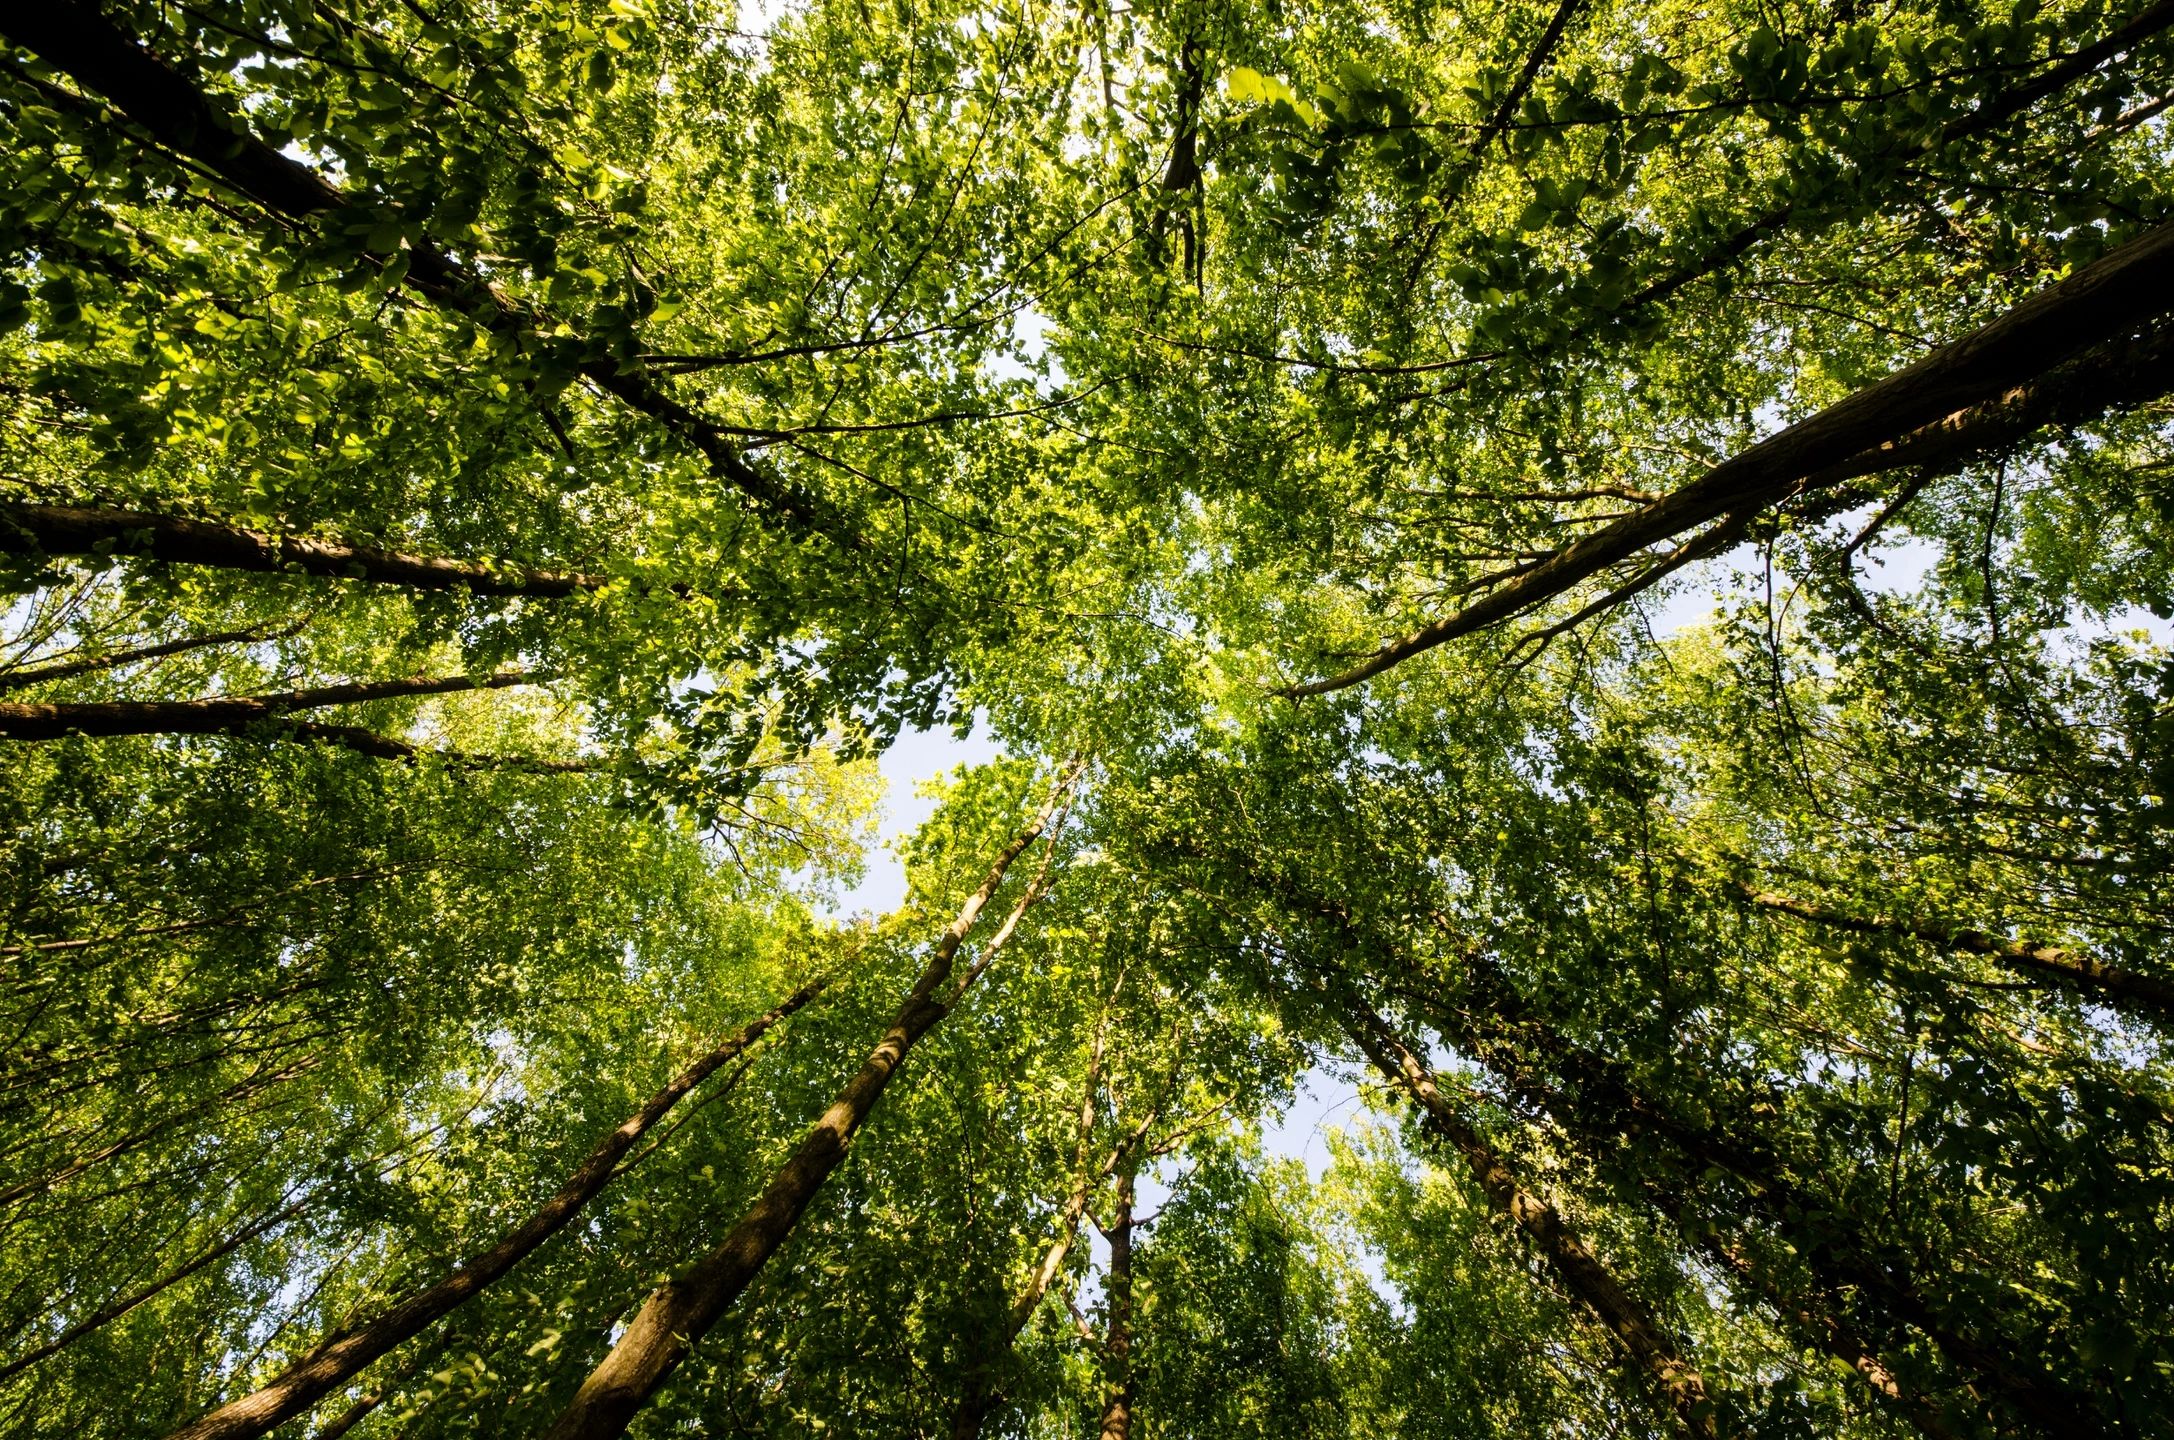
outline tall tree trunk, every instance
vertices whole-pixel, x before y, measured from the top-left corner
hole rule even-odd
[[[176,563],[254,572],[307,574],[429,590],[465,589],[481,595],[556,598],[602,587],[604,576],[433,557],[362,545],[257,531],[236,524],[104,507],[0,503],[0,552],[39,553],[52,556],[129,555]]]
[[[255,644],[300,633],[303,621],[279,629],[249,628],[199,634],[121,651],[90,655],[28,668],[0,671],[0,689],[18,689],[142,663],[190,651],[232,644]]]
[[[1862,934],[1909,936],[1949,949],[1985,957],[2020,973],[2051,980],[2065,990],[2121,1009],[2142,1012],[2164,1024],[2174,1024],[2174,982],[2110,965],[2066,948],[2005,940],[1975,929],[1941,923],[1876,916],[1866,917],[1742,885],[1738,888],[1751,904],[1826,926]]]
[[[0,739],[23,741],[53,740],[72,734],[95,736],[232,733],[303,710],[392,699],[500,689],[536,683],[539,677],[528,671],[510,671],[478,679],[463,676],[410,678],[320,687],[252,697],[227,697],[182,701],[46,703],[42,702],[0,702]]]
[[[1780,1316],[1785,1325],[1807,1343],[1843,1362],[1864,1384],[1905,1417],[1928,1440],[1953,1440],[1952,1433],[1926,1398],[1903,1385],[1884,1356],[1844,1319],[1840,1298],[1828,1290],[1815,1297],[1785,1281],[1747,1253],[1687,1215],[1684,1192],[1666,1179],[1640,1180],[1645,1197],[1687,1239]],[[1507,1061],[1497,1046],[1481,1061],[1522,1100],[1545,1113],[1568,1142],[1594,1160],[1604,1160],[1629,1135],[1665,1128],[1654,1123],[1649,1106],[1640,1104],[1616,1124],[1598,1126],[1585,1122],[1561,1092],[1543,1084]],[[1755,1168],[1740,1149],[1715,1146],[1705,1156],[1707,1162],[1740,1175]],[[1774,1184],[1769,1176],[1753,1183]]]
[[[1724,1270],[1773,1309],[1788,1330],[1845,1365],[1928,1440],[1957,1440],[1939,1411],[1924,1395],[1904,1385],[1877,1349],[1841,1317],[1842,1305],[1834,1295],[1806,1296],[1799,1288],[1783,1285],[1770,1269],[1717,1235],[1702,1232],[1695,1242]],[[1647,1191],[1656,1208],[1676,1220],[1681,1214],[1680,1193],[1655,1186]]]
[[[621,1173],[621,1163],[636,1143],[688,1093],[759,1040],[770,1028],[813,1000],[829,981],[818,978],[691,1063],[595,1147],[557,1192],[526,1220],[491,1247],[467,1259],[443,1280],[414,1292],[373,1319],[328,1338],[266,1385],[172,1432],[168,1440],[252,1440],[315,1405],[323,1397],[354,1379],[372,1362],[418,1334],[506,1274],[578,1214]]]
[[[357,198],[264,141],[234,106],[211,96],[106,18],[96,0],[46,0],[0,9],[0,32],[114,107],[163,146],[201,166],[227,186],[284,221],[308,225],[322,218],[350,224],[382,214],[383,196]],[[666,393],[648,373],[603,357],[576,366],[582,376],[702,453],[712,472],[759,508],[808,531],[853,544],[851,532],[821,503],[749,464],[726,432]],[[481,275],[424,238],[413,237],[400,251],[374,252],[382,263],[406,256],[403,284],[442,308],[489,325],[528,351],[539,349],[539,316],[507,297]]]
[[[0,1381],[6,1380],[39,1363],[157,1297],[163,1292],[303,1212],[312,1197],[307,1196],[249,1224],[222,1242],[126,1296],[116,1298],[38,1347],[0,1366]]]
[[[1286,689],[1293,696],[1320,694],[1358,684],[1425,650],[1520,614],[1651,546],[1721,517],[1755,514],[1860,455],[1994,401],[2087,348],[2121,341],[2174,308],[2174,222],[2162,224],[2083,269],[2025,299],[1986,325],[1739,453],[1681,488],[1568,544],[1458,612],[1384,644],[1374,655],[1343,673]]]
[[[1573,1138],[1603,1156],[1627,1134],[1651,1134],[1698,1168],[1709,1167],[1740,1178],[1753,1210],[1767,1217],[1830,1294],[1858,1291],[1876,1300],[1895,1316],[1932,1339],[1942,1354],[2034,1425],[2051,1433],[2093,1429],[2091,1399],[2068,1388],[2012,1348],[1955,1322],[1921,1290],[1910,1258],[1868,1238],[1820,1196],[1805,1188],[1766,1147],[1714,1126],[1687,1123],[1634,1085],[1618,1063],[1572,1044],[1529,1013],[1522,1000],[1483,961],[1475,960],[1471,969],[1486,1015],[1446,1027],[1445,1039],[1472,1054],[1519,1097],[1552,1117]],[[1572,1077],[1578,1093],[1570,1096],[1533,1071],[1520,1046],[1535,1045],[1557,1070]],[[1835,1224],[1806,1224],[1823,1213],[1831,1214]]]
[[[1106,1303],[1103,1354],[1106,1389],[1098,1440],[1129,1440],[1134,1408],[1134,1380],[1131,1354],[1134,1322],[1133,1253],[1133,1219],[1137,1163],[1132,1160],[1119,1170],[1109,1221],[1103,1228],[1111,1252],[1105,1284]]]
[[[1686,1431],[1700,1440],[1718,1440],[1714,1408],[1702,1378],[1644,1306],[1607,1271],[1552,1204],[1523,1189],[1510,1169],[1439,1089],[1432,1074],[1378,1014],[1352,995],[1331,1000],[1347,1032],[1383,1075],[1416,1101],[1437,1133],[1462,1154],[1491,1205],[1517,1223],[1567,1287],[1603,1325],[1626,1355],[1658,1384]]]
[[[950,1002],[937,1000],[959,947],[1019,856],[1041,835],[1084,764],[1074,760],[1036,817],[1007,845],[941,938],[878,1045],[723,1242],[674,1280],[655,1289],[611,1350],[586,1378],[567,1409],[547,1433],[547,1440],[606,1440],[619,1435],[692,1347],[720,1318],[792,1232],[806,1208],[847,1153],[848,1146],[914,1044],[948,1012]],[[1013,921],[1036,897],[1030,886],[1014,910]]]

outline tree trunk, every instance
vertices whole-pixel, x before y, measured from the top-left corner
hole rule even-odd
[[[256,531],[234,524],[112,508],[0,503],[0,552],[37,553],[54,556],[138,556],[168,562],[265,573],[293,572],[428,590],[466,589],[481,595],[556,598],[599,588],[606,582],[602,576],[430,557],[374,547]]]
[[[1821,1295],[1816,1301],[1780,1284],[1767,1268],[1716,1235],[1704,1234],[1696,1242],[1719,1266],[1768,1304],[1788,1327],[1813,1346],[1845,1364],[1869,1388],[1906,1419],[1928,1440],[1957,1440],[1938,1410],[1926,1397],[1903,1385],[1876,1348],[1840,1317],[1841,1307],[1834,1295]],[[1657,1187],[1648,1190],[1656,1208],[1675,1219],[1681,1215],[1680,1192],[1661,1193]]]
[[[231,106],[210,96],[104,16],[95,0],[46,0],[38,4],[0,9],[0,33],[105,100],[164,147],[188,158],[256,205],[287,221],[308,224],[324,216],[350,224],[382,215],[382,197],[356,198],[265,142]],[[711,471],[758,506],[808,532],[857,543],[825,505],[751,466],[725,432],[661,390],[648,374],[608,357],[581,362],[578,373],[695,448],[708,461]],[[405,256],[404,284],[441,307],[513,337],[525,352],[539,350],[538,317],[428,240],[417,236],[395,252],[372,252],[382,264]]]
[[[1921,1291],[1910,1259],[1866,1238],[1858,1225],[1805,1223],[1835,1208],[1789,1175],[1781,1158],[1718,1127],[1687,1124],[1632,1084],[1616,1063],[1572,1044],[1527,1013],[1524,1002],[1479,961],[1472,970],[1491,1018],[1444,1032],[1453,1044],[1466,1049],[1523,1100],[1553,1117],[1572,1138],[1602,1156],[1628,1135],[1651,1134],[1698,1167],[1710,1167],[1740,1179],[1752,1207],[1771,1221],[1829,1293],[1861,1292],[1934,1341],[1940,1352],[2031,1423],[2054,1434],[2090,1427],[2091,1403],[2008,1347],[1953,1324]],[[1517,1047],[1518,1038],[1537,1044],[1557,1069],[1575,1077],[1578,1095],[1570,1097],[1532,1072]]]
[[[1099,1430],[1099,1440],[1129,1440],[1133,1414],[1134,1390],[1131,1355],[1134,1306],[1132,1263],[1136,1162],[1128,1162],[1119,1172],[1108,1224],[1103,1227],[1111,1252],[1105,1284],[1106,1312],[1103,1343],[1106,1395]]]
[[[1083,766],[1075,760],[1036,817],[1003,850],[979,887],[944,933],[879,1044],[723,1242],[678,1278],[654,1290],[619,1340],[584,1381],[568,1408],[547,1433],[547,1440],[603,1440],[620,1435],[634,1415],[750,1283],[792,1232],[808,1205],[846,1155],[849,1144],[916,1041],[943,1018],[948,1006],[934,997],[949,975],[959,946],[1017,858],[1039,837]],[[1016,909],[1022,912],[1035,896],[1029,888]]]
[[[153,702],[0,702],[0,739],[41,742],[75,734],[95,736],[234,733],[297,711],[381,700],[500,689],[536,683],[538,677],[527,671],[509,671],[479,679],[467,677],[418,677],[304,689],[263,696]]]
[[[1864,934],[1910,936],[1941,947],[1986,957],[2020,973],[2049,979],[2072,993],[2125,1010],[2140,1011],[2164,1024],[2174,1022],[2174,982],[2112,966],[2065,948],[2005,940],[1978,930],[1939,923],[1876,916],[1862,917],[1777,894],[1738,885],[1749,903],[1823,925]]]
[[[86,656],[23,669],[0,671],[0,689],[17,689],[143,663],[194,650],[232,644],[255,644],[300,633],[300,623],[276,631],[258,628],[211,632],[121,651]]]
[[[1381,1017],[1353,996],[1334,1002],[1346,1030],[1383,1075],[1418,1102],[1433,1129],[1462,1154],[1491,1205],[1517,1222],[1566,1286],[1600,1321],[1627,1356],[1658,1383],[1686,1431],[1700,1440],[1718,1440],[1713,1407],[1701,1374],[1684,1358],[1644,1305],[1623,1288],[1584,1244],[1553,1205],[1523,1189],[1505,1163],[1440,1092],[1433,1076]]]
[[[1367,660],[1338,675],[1284,690],[1295,697],[1353,686],[1425,650],[1520,614],[1656,543],[1725,515],[1743,516],[1767,509],[1829,468],[2002,397],[2085,349],[2122,340],[2174,308],[2174,223],[2165,223],[2022,302],[1979,329],[1734,456],[1678,490],[1563,547],[1462,610],[1387,643]]]
[[[373,1361],[414,1337],[510,1271],[575,1216],[619,1174],[622,1160],[639,1140],[689,1092],[760,1039],[773,1026],[813,1000],[829,981],[820,979],[806,985],[687,1067],[601,1142],[543,1206],[493,1246],[469,1258],[444,1279],[406,1297],[373,1320],[328,1338],[266,1385],[174,1431],[168,1440],[252,1440],[315,1405],[321,1398],[354,1379]]]
[[[115,1299],[31,1351],[0,1367],[0,1381],[6,1380],[67,1348],[79,1339],[124,1316],[184,1280],[303,1212],[312,1197],[305,1197],[247,1225],[222,1242],[134,1292]]]
[[[1072,1248],[1096,1178],[1090,1168],[1096,1100],[1101,1081],[1108,1015],[1106,1009],[1092,1039],[1076,1122],[1077,1137],[1072,1159],[1073,1187],[1059,1210],[1057,1232],[1008,1309],[1003,1332],[986,1356],[969,1366],[953,1425],[954,1440],[977,1440],[984,1422],[1001,1399],[991,1382],[997,1369],[1026,1326]]]
[[[611,768],[613,761],[602,759],[566,759],[460,751],[422,747],[364,727],[287,720],[274,723],[264,733],[264,737],[284,741],[326,744],[379,759],[405,763],[431,760],[457,770],[508,770],[552,775],[592,774]],[[255,733],[251,727],[239,727],[234,733]]]

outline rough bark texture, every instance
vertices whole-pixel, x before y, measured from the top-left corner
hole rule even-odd
[[[1519,614],[1661,541],[1726,515],[1740,517],[1767,509],[1825,471],[2001,398],[2091,347],[2120,343],[2174,308],[2174,223],[2160,225],[2093,264],[2032,296],[1988,324],[1727,460],[1692,483],[1572,543],[1454,614],[1387,643],[1367,660],[1338,675],[1286,689],[1293,696],[1320,694],[1358,684],[1421,652]]]
[[[482,595],[556,598],[598,588],[606,582],[602,576],[453,560],[300,536],[284,536],[226,523],[104,507],[0,504],[0,552],[72,556],[99,555],[138,556],[166,562],[266,573],[292,572],[430,590],[464,589]]]
[[[426,1329],[511,1270],[573,1218],[620,1173],[621,1163],[636,1143],[686,1095],[760,1039],[770,1028],[813,1000],[828,982],[820,979],[806,985],[689,1065],[598,1145],[552,1197],[494,1245],[465,1261],[447,1278],[407,1296],[370,1321],[330,1337],[268,1384],[171,1433],[168,1440],[252,1440],[307,1410],[332,1391],[350,1382],[374,1361]]]
[[[1776,893],[1741,887],[1750,903],[1830,927],[1866,934],[1910,936],[1944,948],[1983,956],[2024,974],[2050,979],[2070,992],[2124,1009],[2144,1012],[2163,1023],[2174,1023],[2174,982],[2103,963],[2066,948],[2003,939],[1978,930],[1930,921],[1858,916]]]
[[[1659,1385],[1686,1431],[1700,1440],[1718,1440],[1714,1408],[1700,1373],[1677,1352],[1675,1345],[1642,1304],[1616,1281],[1553,1205],[1523,1189],[1505,1163],[1440,1092],[1431,1074],[1379,1016],[1354,998],[1338,1002],[1339,1019],[1377,1069],[1419,1103],[1434,1130],[1462,1154],[1489,1202],[1524,1231],[1566,1286],[1600,1321],[1624,1352]]]
[[[722,1243],[676,1279],[654,1290],[612,1349],[584,1381],[567,1410],[547,1433],[547,1440],[606,1440],[619,1434],[686,1355],[692,1344],[711,1328],[789,1236],[812,1199],[846,1155],[849,1144],[916,1041],[948,1011],[934,996],[949,976],[956,951],[1014,862],[1042,833],[1082,767],[1075,761],[1040,812],[1006,847],[942,937],[879,1044]],[[1018,908],[1032,901],[1030,890]]]
[[[536,682],[533,673],[515,670],[479,679],[468,677],[419,677],[312,688],[261,696],[154,702],[0,702],[0,740],[35,741],[53,740],[72,734],[95,736],[232,733],[267,722],[275,722],[295,711],[375,701],[507,688]]]
[[[378,218],[381,205],[360,202],[313,170],[265,143],[229,105],[205,93],[105,17],[94,0],[49,0],[0,9],[0,32],[111,105],[163,147],[202,166],[226,185],[285,222],[308,225],[323,217]],[[817,503],[750,465],[723,431],[662,391],[646,373],[603,358],[582,364],[577,373],[697,449],[715,474],[760,507],[806,530],[847,540],[847,532]],[[539,329],[536,316],[426,239],[414,238],[400,252],[408,261],[403,284],[436,304],[468,318],[481,318],[530,347]]]
[[[1879,444],[1805,479],[1800,490],[1826,488],[1857,477],[1910,468],[1939,472],[1999,451],[2044,428],[2077,425],[2158,399],[2174,390],[2174,327],[2165,326],[2094,348],[2041,375],[1917,429],[1897,439]]]
[[[1103,1342],[1103,1363],[1107,1387],[1098,1440],[1129,1440],[1133,1419],[1134,1389],[1131,1353],[1134,1304],[1132,1267],[1135,1166],[1128,1164],[1118,1175],[1108,1223],[1103,1229],[1111,1253],[1105,1281],[1106,1309]]]

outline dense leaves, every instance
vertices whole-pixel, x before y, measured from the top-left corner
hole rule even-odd
[[[28,1436],[1217,1435],[2174,1436],[2174,630],[2173,6],[2082,0],[1671,4],[1177,0],[1130,8],[822,0],[793,4],[48,0],[0,14],[0,1156],[0,1433]],[[877,754],[983,726],[1005,757],[942,778],[888,913],[844,912],[882,837]]]

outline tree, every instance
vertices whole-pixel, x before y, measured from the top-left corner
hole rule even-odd
[[[2174,430],[2174,3],[1660,4],[1173,0],[1148,7],[614,0],[466,7],[405,0],[50,0],[0,17],[0,1024],[0,1432],[11,1436],[1210,1435],[2174,1436],[2174,958]],[[944,778],[912,836],[884,836],[876,756],[948,729],[992,733],[1003,757]],[[839,913],[881,843],[895,843],[908,888],[884,914]],[[1326,1086],[1346,1097],[1300,1156],[1275,1117]]]

